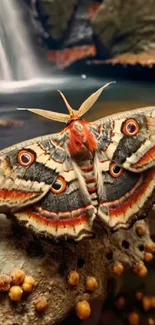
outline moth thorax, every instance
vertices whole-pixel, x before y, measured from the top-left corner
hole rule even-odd
[[[72,157],[82,159],[89,159],[94,155],[95,151],[97,148],[97,144],[96,140],[94,136],[91,132],[89,128],[89,123],[79,120],[75,120],[77,121],[73,121],[68,127],[68,128],[70,132],[69,141],[69,145],[68,143],[70,153]]]

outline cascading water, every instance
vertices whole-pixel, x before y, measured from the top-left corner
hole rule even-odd
[[[12,74],[9,64],[8,56],[7,55],[4,44],[5,44],[5,39],[3,30],[1,26],[0,27],[0,79],[6,80],[7,81],[12,80]]]
[[[7,107],[3,104],[9,103],[17,105],[21,102],[23,107],[32,100],[32,96],[27,96],[27,94],[33,94],[38,100],[40,106],[40,102],[41,94],[46,91],[48,94],[55,93],[57,89],[66,90],[76,90],[78,86],[82,90],[85,88],[94,89],[94,84],[96,88],[100,86],[100,80],[95,77],[89,77],[89,82],[82,78],[82,76],[65,74],[65,72],[58,73],[54,68],[51,69],[44,57],[40,48],[36,41],[36,37],[34,31],[34,25],[32,22],[32,17],[29,9],[24,0],[0,0],[0,105]],[[104,80],[105,83],[110,80]],[[0,110],[2,113],[2,107]]]
[[[53,85],[62,84],[63,78],[54,77],[49,77],[47,74],[47,70],[46,61],[41,58],[42,54],[37,45],[34,37],[32,37],[33,33],[33,25],[31,21],[30,16],[25,14],[25,7],[21,0],[0,0],[0,94],[17,92],[22,91],[32,91],[39,87],[41,90],[45,90],[51,89]]]
[[[5,59],[5,67],[2,72],[0,76],[2,80],[4,77],[8,79],[7,80],[12,78],[18,80],[30,79],[38,77],[41,77],[41,71],[40,71],[38,59],[33,49],[33,45],[29,33],[28,29],[24,23],[24,16],[21,8],[15,0],[1,0],[0,7],[0,30],[1,46],[0,57],[2,58],[1,65],[3,65]]]

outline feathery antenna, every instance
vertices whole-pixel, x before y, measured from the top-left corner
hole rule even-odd
[[[83,116],[94,104],[95,103],[102,92],[103,90],[111,84],[115,83],[115,81],[113,81],[108,83],[99,89],[94,93],[89,96],[82,104],[78,110],[76,110],[71,107],[63,93],[60,90],[59,92],[64,101],[65,104],[69,112],[69,114],[58,113],[56,112],[46,110],[29,108],[16,108],[19,110],[27,110],[41,116],[51,120],[58,121],[64,123],[66,123],[73,118],[77,118],[77,119]]]
[[[71,108],[73,107],[71,107],[63,93],[59,90],[58,91],[60,94],[69,112],[70,116],[74,116],[74,115],[76,111]]]

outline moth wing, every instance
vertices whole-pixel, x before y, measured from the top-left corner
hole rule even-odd
[[[102,161],[97,153],[96,163],[97,161],[95,168],[98,172],[98,195],[99,199],[98,210],[97,214],[101,220],[111,228],[115,230],[121,227],[126,228],[130,226],[132,222],[138,219],[146,216],[153,205],[155,201],[154,188],[155,173],[155,169],[151,168],[143,172],[139,173],[135,173],[120,167],[119,170],[117,165],[108,160]],[[116,173],[115,175],[114,171],[115,166],[117,166]]]
[[[57,173],[53,173],[49,179],[45,175],[44,177],[43,171],[48,171],[48,176],[50,171],[46,170],[46,163],[49,158],[46,148],[46,143],[48,143],[48,138],[50,142],[50,137],[46,136],[42,137],[35,138],[19,143],[0,151],[0,212],[9,212],[18,209],[22,208],[39,200],[48,192],[51,186],[51,182],[55,179]],[[19,164],[19,154],[23,152],[32,154],[35,159],[34,163],[29,166]]]
[[[72,162],[71,158],[67,152],[65,145],[66,141],[66,134],[62,135],[60,133],[52,135],[41,137],[23,142],[19,144],[6,149],[0,152],[0,212],[7,212],[15,216],[19,223],[23,224],[27,227],[31,227],[37,233],[57,238],[64,237],[70,237],[78,240],[86,236],[90,236],[92,222],[95,216],[95,209],[92,205],[86,190],[84,181],[76,164]],[[21,164],[21,160],[27,161],[28,154],[35,160],[28,166]]]
[[[115,114],[92,123],[92,131],[97,139],[99,152],[102,152],[102,159],[107,159],[116,162],[120,166],[128,170],[135,172],[140,172],[145,170],[155,165],[155,107],[146,107],[138,109],[121,113]]]
[[[98,150],[96,153],[98,161],[98,166],[95,167],[99,174],[98,178],[100,181],[98,187],[99,199],[98,216],[112,228],[128,227],[133,219],[145,216],[152,207],[155,201],[154,194],[154,189],[155,171],[153,167],[155,166],[155,107],[145,107],[147,108],[138,109],[113,115],[102,119],[92,123],[91,127],[98,144]]]

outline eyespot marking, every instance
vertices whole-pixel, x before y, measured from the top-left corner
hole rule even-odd
[[[123,168],[122,168],[115,163],[111,163],[109,167],[109,171],[112,177],[117,178],[121,176],[123,171]]]
[[[59,176],[53,184],[51,190],[52,193],[55,194],[60,194],[64,192],[66,190],[67,184],[65,180],[62,176]]]
[[[35,161],[36,160],[36,156],[35,153],[32,152],[28,150],[24,150],[24,149],[20,151],[19,152],[17,158],[18,163],[22,166],[24,167],[28,167],[32,165]]]
[[[140,128],[138,122],[134,119],[129,119],[125,121],[122,128],[122,133],[128,136],[133,136],[137,135],[137,132],[138,134]]]

